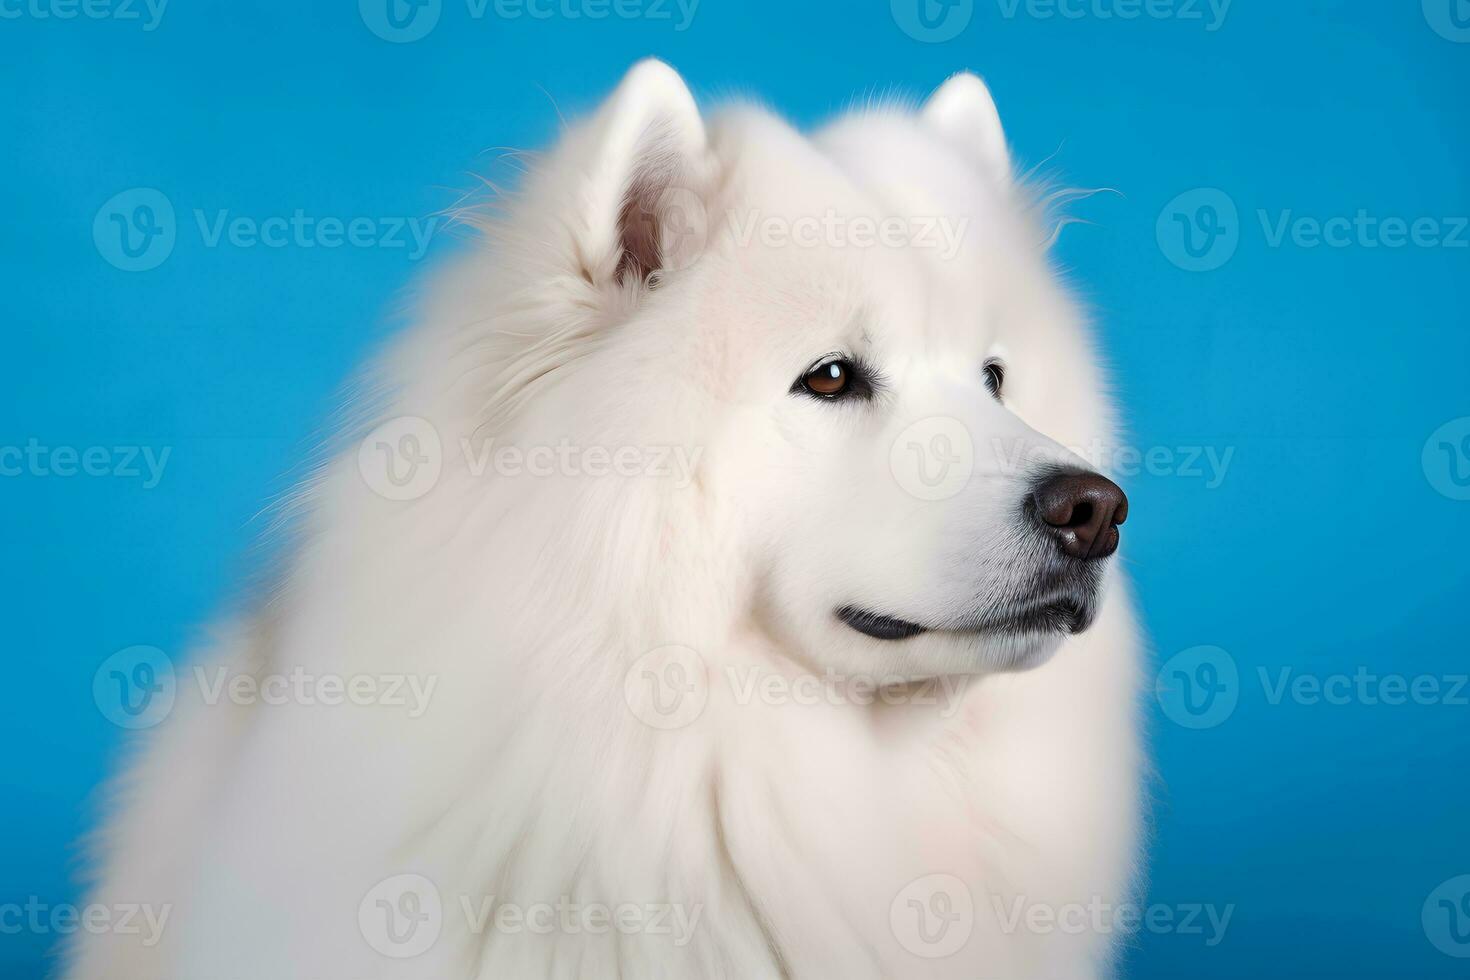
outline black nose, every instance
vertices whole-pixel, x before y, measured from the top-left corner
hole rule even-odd
[[[1032,496],[1036,516],[1044,528],[1055,537],[1064,553],[1077,559],[1092,560],[1107,558],[1117,550],[1120,538],[1118,527],[1126,521],[1129,503],[1123,491],[1115,483],[1096,473],[1064,473],[1047,477],[1034,488]]]

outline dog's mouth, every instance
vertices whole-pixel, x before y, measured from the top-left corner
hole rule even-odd
[[[977,619],[949,625],[929,626],[851,606],[845,606],[835,611],[838,619],[856,631],[878,640],[897,641],[930,632],[991,636],[1015,636],[1082,633],[1090,626],[1095,614],[1093,602],[1081,596],[1067,595],[1028,603]]]

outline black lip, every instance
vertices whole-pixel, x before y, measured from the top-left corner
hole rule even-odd
[[[1094,615],[1094,609],[1092,603],[1069,597],[1027,607],[987,627],[986,632],[1027,633],[1061,633],[1074,634],[1083,632],[1090,626]]]
[[[837,615],[845,624],[866,635],[881,640],[902,640],[926,632],[927,628],[911,622],[870,612],[849,606],[837,610]]]
[[[970,633],[979,635],[1056,634],[1074,634],[1083,632],[1090,626],[1094,615],[1092,603],[1069,597],[1033,605],[981,622],[942,628],[946,632]],[[842,622],[861,633],[876,639],[888,641],[902,640],[930,631],[930,628],[905,620],[849,606],[837,610],[837,616]]]

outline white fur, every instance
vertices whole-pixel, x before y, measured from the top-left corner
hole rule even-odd
[[[1107,974],[1116,934],[1008,927],[1012,908],[1127,901],[1133,881],[1138,831],[1137,632],[1115,569],[1093,628],[1077,637],[1000,641],[939,632],[885,644],[837,623],[832,610],[849,601],[936,621],[1003,597],[1021,573],[1007,522],[1031,472],[1001,465],[997,447],[1023,445],[1043,460],[1112,436],[1112,415],[1080,316],[1055,282],[1024,189],[1011,178],[993,102],[974,75],[952,79],[919,115],[894,106],[855,114],[808,138],[750,107],[703,120],[682,82],[667,66],[647,61],[538,165],[488,241],[430,284],[415,327],[382,361],[376,418],[427,418],[447,447],[440,481],[419,500],[388,501],[368,489],[351,446],[304,492],[300,543],[270,599],[224,627],[198,661],[243,672],[437,677],[430,709],[411,719],[402,708],[205,704],[186,669],[173,715],[149,735],[103,836],[97,900],[171,906],[162,942],[84,934],[71,949],[72,978],[661,977],[905,977],[1086,978]],[[688,487],[662,478],[476,475],[457,447],[488,437],[498,445],[679,446],[699,461]],[[682,946],[666,935],[471,931],[457,903],[494,895],[497,902],[673,903],[699,916]],[[960,251],[739,243],[731,221],[824,214],[943,216],[967,221]],[[619,204],[637,168],[705,209],[709,234],[648,286],[619,276]],[[958,706],[743,703],[726,679],[748,669],[789,679],[814,674],[944,679]],[[430,878],[445,901],[443,932],[431,949],[409,960],[380,956],[359,931],[358,904],[378,881],[406,872]],[[934,503],[905,493],[889,470],[892,442],[914,419],[956,417],[974,434],[975,474],[962,494]],[[662,732],[641,721],[624,695],[626,674],[647,652],[672,644],[698,652],[711,680],[708,706],[687,727]],[[953,956],[927,960],[905,948],[889,923],[895,900],[911,881],[934,873],[958,877],[974,899],[972,934]],[[888,392],[872,405],[824,404],[786,391],[816,357],[857,347],[888,377]],[[985,393],[979,366],[996,353],[1010,366],[1004,406]]]

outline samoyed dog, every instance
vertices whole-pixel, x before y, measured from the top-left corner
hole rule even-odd
[[[1082,317],[1049,266],[1042,208],[1013,169],[992,97],[974,74],[951,77],[921,107],[868,107],[809,136],[751,106],[705,117],[674,70],[654,60],[636,65],[602,106],[539,158],[476,247],[427,282],[411,329],[378,362],[362,422],[296,499],[298,537],[272,588],[176,673],[173,710],[147,734],[99,839],[95,903],[142,906],[158,928],[77,933],[68,975],[112,980],[340,978],[1086,978],[1109,974],[1119,937],[1104,914],[1132,895],[1139,842],[1138,633],[1114,556],[1128,505],[1121,490],[1069,447],[1109,445],[1115,417]]]

